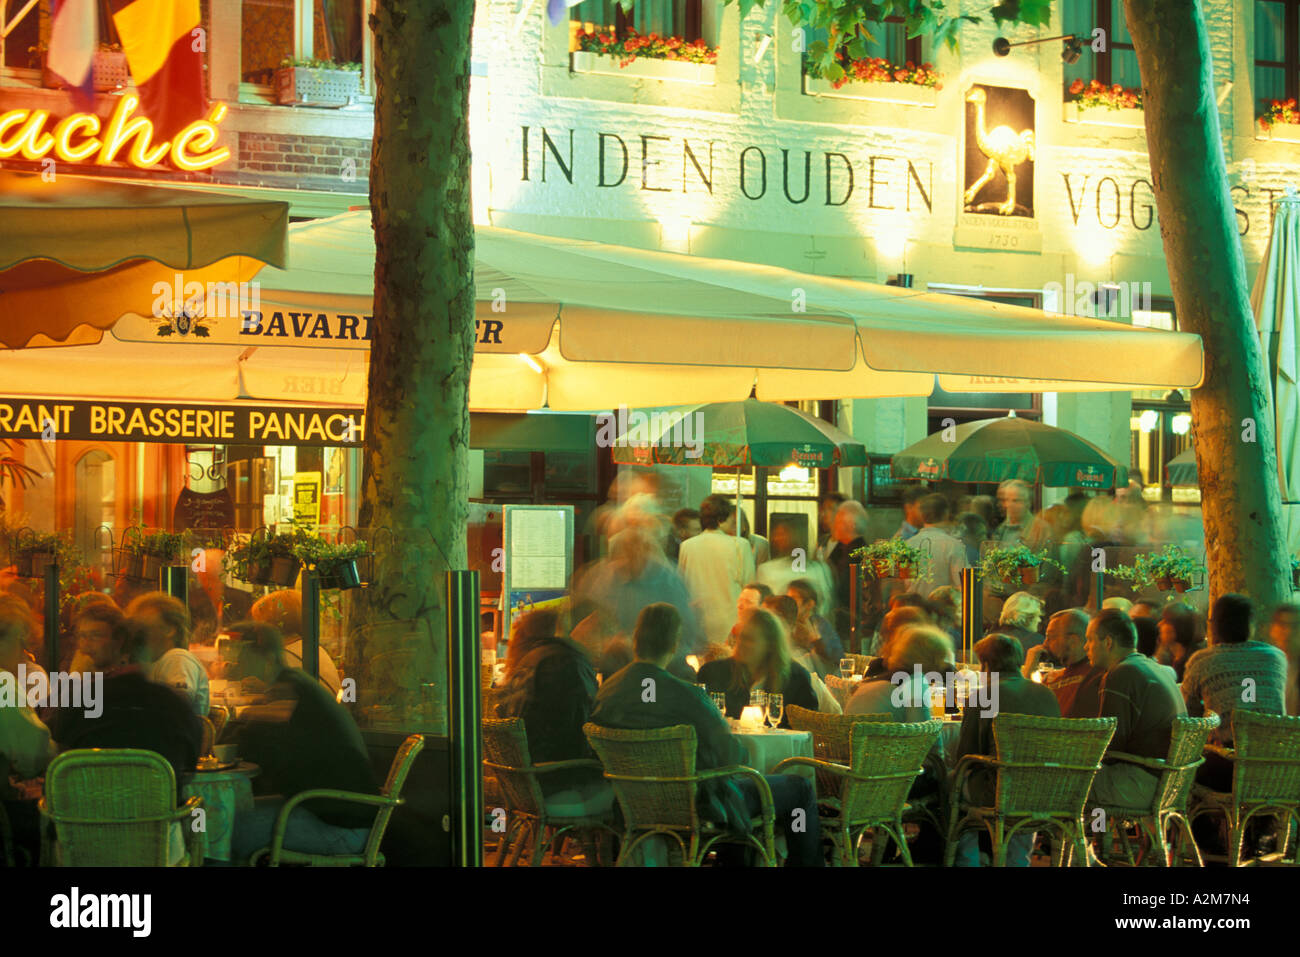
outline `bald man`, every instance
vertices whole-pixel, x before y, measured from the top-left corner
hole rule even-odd
[[[1062,717],[1090,718],[1099,716],[1101,683],[1106,671],[1090,664],[1086,652],[1086,636],[1090,618],[1082,609],[1072,608],[1057,612],[1049,619],[1044,643],[1031,649],[1023,669],[1024,677],[1030,678],[1045,652],[1065,667],[1044,679],[1043,684],[1056,695]]]

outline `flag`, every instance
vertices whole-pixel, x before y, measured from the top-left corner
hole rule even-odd
[[[140,95],[142,112],[152,121],[160,139],[170,139],[185,126],[205,115],[207,108],[202,52],[206,45],[195,31],[201,28],[200,0],[110,0],[114,20],[132,76]]]
[[[48,69],[70,85],[74,102],[81,111],[94,111],[93,73],[93,60],[97,45],[98,12],[96,0],[61,0],[53,7],[46,64]]]

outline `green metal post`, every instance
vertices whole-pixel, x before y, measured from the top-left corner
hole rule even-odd
[[[452,866],[482,867],[483,824],[485,812],[482,782],[482,758],[480,716],[480,672],[481,644],[479,630],[479,575],[477,571],[447,571],[448,681],[449,734],[452,796]]]

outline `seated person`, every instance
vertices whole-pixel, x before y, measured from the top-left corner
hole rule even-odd
[[[240,642],[236,677],[253,676],[268,685],[269,704],[249,707],[228,726],[222,737],[237,742],[240,756],[260,765],[262,772],[256,783],[269,795],[257,798],[252,809],[237,813],[231,841],[232,862],[242,863],[261,848],[269,846],[276,817],[285,800],[305,790],[336,789],[377,795],[378,788],[361,733],[349,713],[324,687],[300,670],[284,667],[281,633],[271,625],[245,622],[230,629]],[[376,814],[376,808],[326,798],[299,806],[289,818],[284,847],[298,852],[320,854],[357,854],[363,849]]]
[[[19,667],[28,663],[23,647],[36,626],[29,604],[14,595],[0,593],[0,801],[8,818],[16,847],[33,864],[38,860],[40,845],[40,824],[36,801],[23,799],[19,793],[10,788],[10,776],[26,781],[40,776],[54,755],[48,728],[27,704],[27,687],[19,682]]]
[[[935,620],[935,624],[950,635],[956,652],[962,648],[962,597],[959,589],[952,586],[941,586],[932,590],[927,598],[929,609]]]
[[[634,635],[635,661],[601,684],[590,721],[605,727],[623,729],[655,729],[685,724],[694,727],[697,738],[696,768],[701,771],[745,763],[749,760],[745,747],[731,733],[725,721],[708,697],[697,687],[674,677],[665,669],[676,654],[681,615],[671,604],[660,603],[647,606],[639,617]],[[775,824],[785,834],[789,855],[786,866],[823,866],[818,826],[815,791],[812,782],[798,775],[767,775],[775,807]],[[747,776],[707,781],[700,788],[699,805],[703,816],[734,831],[749,832],[751,819],[760,809],[757,787]],[[794,828],[795,808],[802,809],[806,827]],[[718,856],[726,862],[735,858],[722,847]],[[653,701],[646,702],[645,688],[654,687]]]
[[[814,584],[808,579],[798,579],[790,583],[785,595],[795,600],[798,611],[798,620],[793,636],[795,646],[809,651],[818,674],[823,678],[828,674],[838,674],[839,661],[844,657],[844,649],[842,641],[829,621],[817,613],[818,593]]]
[[[789,706],[794,705],[817,711],[817,698],[808,673],[803,667],[791,661],[782,625],[772,613],[762,608],[756,608],[748,614],[741,626],[736,647],[731,657],[717,660],[701,666],[698,682],[705,684],[709,692],[724,692],[726,697],[726,713],[728,717],[740,719],[743,708],[749,704],[751,692],[755,690],[774,691],[783,694],[784,712],[779,726],[789,728]]]
[[[997,681],[996,714],[1015,714],[1060,717],[1060,709],[1056,697],[1050,690],[1023,677],[1020,671],[1023,651],[1020,642],[1008,635],[992,633],[976,644],[974,650],[982,665],[986,681]],[[958,760],[965,755],[997,755],[992,726],[996,716],[983,716],[980,708],[969,706],[964,710],[957,755]],[[978,806],[992,806],[995,802],[996,771],[978,768],[966,777],[964,800]],[[984,831],[970,830],[960,834],[955,864],[960,867],[979,866],[980,843],[988,841]],[[1017,867],[1028,866],[1035,832],[1025,829],[1016,833],[1008,842],[1007,865]]]
[[[740,630],[743,622],[750,612],[762,605],[763,601],[771,595],[772,591],[767,585],[752,581],[741,589],[737,603],[737,617],[730,630],[727,643],[729,649],[733,652],[739,637]]]
[[[284,656],[286,668],[302,668],[302,617],[301,594],[297,590],[285,589],[269,593],[252,604],[251,611],[252,620],[272,625],[281,631],[285,638]],[[336,664],[328,653],[318,643],[318,679],[336,698],[342,687],[342,682]]]
[[[807,670],[818,701],[818,711],[837,714],[843,713],[841,705],[825,684],[817,667],[814,654],[808,648],[802,648],[792,640],[798,626],[798,607],[794,599],[786,595],[771,595],[763,601],[763,607],[775,615],[783,626],[788,646],[791,650],[791,661],[802,666]]]
[[[998,632],[1016,638],[1022,646],[1022,661],[1028,656],[1030,649],[1042,643],[1044,636],[1038,632],[1044,609],[1042,600],[1028,592],[1021,591],[1008,596],[1000,611]]]
[[[901,605],[886,613],[882,620],[874,647],[876,659],[868,665],[865,677],[876,677],[887,672],[891,643],[896,636],[909,627],[932,624],[932,620],[927,611],[922,607],[910,605]]]
[[[210,704],[209,684],[206,669],[196,656],[189,651],[190,621],[186,606],[177,599],[162,592],[151,592],[135,598],[127,608],[126,613],[133,628],[138,628],[143,647],[136,649],[136,661],[147,667],[146,675],[150,680],[171,688],[185,699],[194,713],[202,718],[208,716]]]
[[[1048,623],[1045,641],[1031,649],[1022,670],[1022,676],[1031,680],[1040,662],[1050,657],[1062,666],[1061,670],[1044,677],[1042,684],[1056,695],[1062,717],[1089,718],[1097,717],[1100,707],[1100,688],[1105,672],[1089,663],[1086,651],[1086,635],[1089,619],[1084,610],[1075,608],[1060,611],[1053,615]]]
[[[524,719],[530,757],[534,763],[596,758],[581,728],[589,719],[598,686],[593,667],[580,645],[556,634],[560,618],[554,610],[545,609],[525,613],[516,623],[516,634],[526,632],[536,636],[524,654],[512,662],[498,698],[497,717]],[[599,771],[576,769],[541,775],[538,780],[548,798],[568,791],[576,801],[599,793],[605,809],[612,806],[613,795]]]
[[[77,673],[112,672],[126,663],[128,631],[127,622],[123,613],[109,597],[103,595],[101,600],[85,602],[74,620],[76,650],[70,670]]]
[[[81,645],[104,674],[99,716],[88,716],[82,708],[62,708],[57,711],[50,730],[61,751],[88,748],[132,748],[152,751],[164,757],[173,768],[179,793],[197,766],[203,733],[202,723],[181,695],[148,679],[143,665],[152,659],[143,632],[132,632],[117,611],[118,625],[112,627],[107,642],[94,639]],[[89,605],[78,618],[79,633],[84,633],[88,621],[102,626],[117,610],[101,604]]]
[[[1149,658],[1156,659],[1160,639],[1158,618],[1154,616],[1130,616],[1134,624],[1137,635],[1136,651]],[[1178,684],[1177,672],[1171,665],[1159,664],[1160,668],[1167,672],[1171,680]]]

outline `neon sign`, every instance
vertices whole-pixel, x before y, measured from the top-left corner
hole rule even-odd
[[[75,113],[52,123],[48,111],[20,109],[0,113],[0,159],[19,155],[34,162],[52,154],[65,162],[110,165],[129,147],[122,162],[144,169],[154,168],[168,155],[176,169],[199,172],[229,160],[229,148],[212,149],[217,144],[218,126],[228,112],[224,103],[215,103],[206,118],[190,123],[169,142],[153,143],[154,127],[146,117],[132,115],[139,106],[138,96],[125,94],[106,123],[92,113]]]

